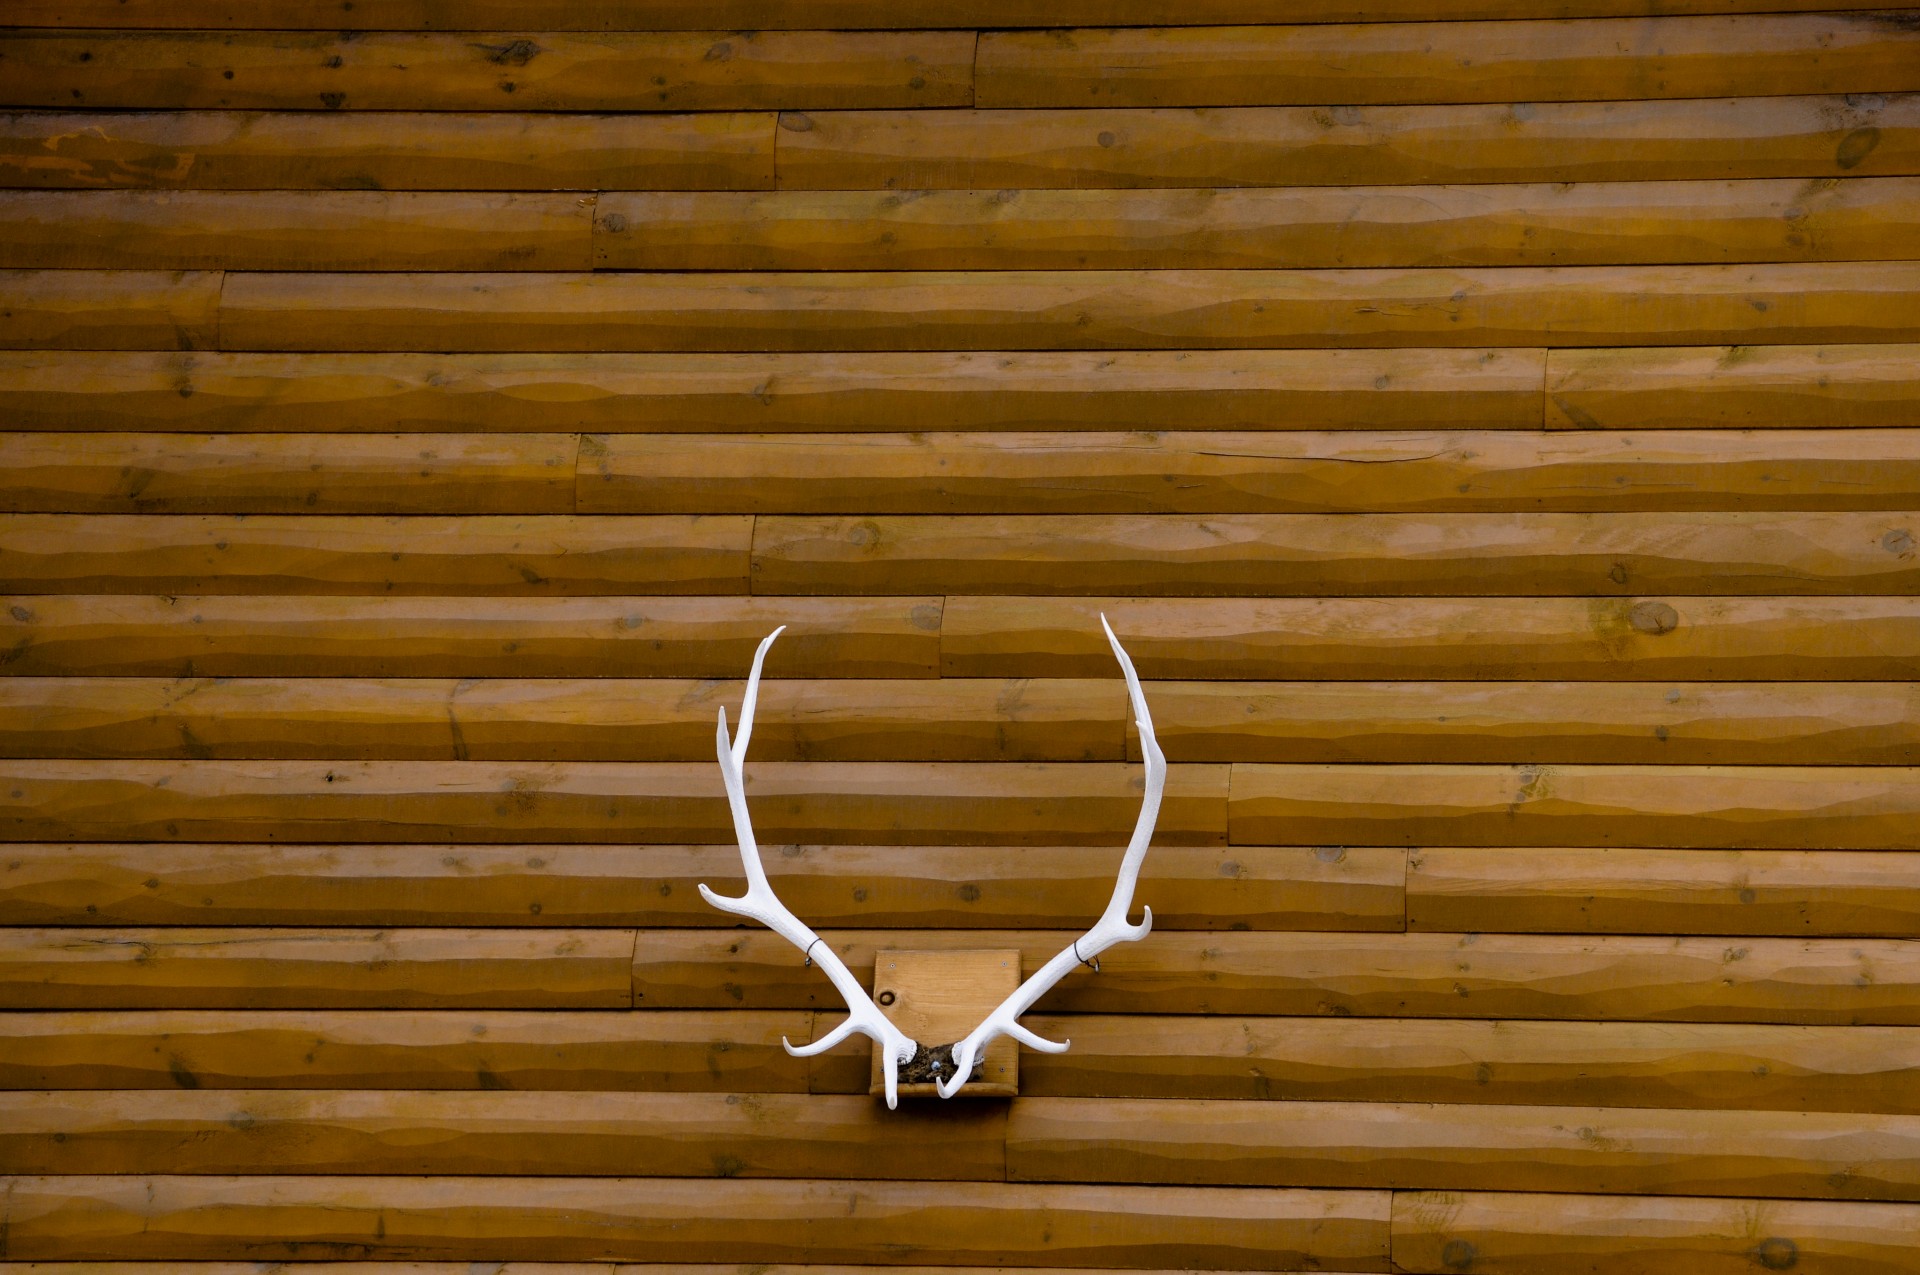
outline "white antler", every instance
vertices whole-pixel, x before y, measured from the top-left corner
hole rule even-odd
[[[977,1027],[952,1048],[953,1068],[950,1078],[935,1082],[941,1097],[952,1098],[972,1075],[976,1059],[991,1041],[1004,1034],[1040,1051],[1055,1053],[1067,1051],[1071,1041],[1050,1042],[1020,1025],[1016,1020],[1077,965],[1085,962],[1098,972],[1097,956],[1113,944],[1141,939],[1152,930],[1152,910],[1143,906],[1143,919],[1137,926],[1127,921],[1134,889],[1151,839],[1163,794],[1166,769],[1165,757],[1154,736],[1151,719],[1134,666],[1102,614],[1102,624],[1125,675],[1146,768],[1144,797],[1136,826],[1120,868],[1113,895],[1097,923],[1026,980]]]
[[[736,899],[718,895],[701,883],[698,888],[707,902],[718,909],[755,920],[787,939],[827,975],[848,1005],[849,1017],[827,1035],[801,1048],[782,1038],[789,1055],[804,1057],[822,1053],[858,1031],[871,1037],[882,1054],[887,1105],[896,1108],[898,1067],[916,1054],[919,1044],[900,1031],[882,1012],[829,945],[780,902],[766,878],[747,809],[741,769],[750,738],[764,655],[786,626],[779,627],[760,644],[754,658],[741,709],[738,739],[730,744],[724,705],[719,712],[717,751],[748,882],[747,894]]]

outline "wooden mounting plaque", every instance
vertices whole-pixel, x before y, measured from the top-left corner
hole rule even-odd
[[[972,1030],[1018,987],[1021,977],[1021,953],[1018,949],[946,951],[882,950],[876,953],[874,999],[891,1021],[925,1047],[953,1044]],[[988,1046],[978,1066],[977,1078],[962,1088],[956,1097],[1014,1097],[1018,1091],[1018,1045],[1003,1035]],[[937,1097],[933,1082],[907,1083],[903,1078],[896,1088],[900,1095]],[[870,1094],[884,1095],[881,1061],[876,1048],[871,1069]]]

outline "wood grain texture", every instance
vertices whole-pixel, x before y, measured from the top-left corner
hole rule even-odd
[[[1262,843],[1343,840],[1376,845],[1699,847],[1714,848],[1920,849],[1920,767],[1468,766],[1302,766],[1234,765],[1230,833],[1234,842]]]
[[[611,1009],[631,1006],[630,962],[634,932],[608,929],[516,930],[442,928],[399,930],[340,929],[122,928],[111,930],[15,928],[0,930],[0,1002],[12,1009],[143,1008],[437,1008]]]
[[[1801,934],[1920,936],[1920,900],[1912,886],[1920,877],[1920,856],[1900,853],[1811,850],[1668,851],[1608,848],[1487,850],[1424,847],[1409,858],[1406,919],[1409,929],[1604,933]]]
[[[1723,430],[1527,433],[1484,431],[1438,433],[1226,431],[1107,433],[1030,432],[777,435],[589,435],[582,441],[578,508],[598,513],[914,514],[1033,514],[1499,512],[1910,509],[1920,504],[1920,429],[1729,432]],[[75,434],[70,447],[92,449],[89,435]],[[12,447],[38,450],[31,434]]]
[[[347,354],[0,352],[0,401],[12,429],[247,432],[548,431],[699,433],[818,431],[896,431],[909,423],[950,430],[1268,429],[1540,428],[1544,350],[1334,350],[1128,351],[1110,353],[630,354]]]
[[[1660,1110],[1589,1107],[1441,1106],[1414,1104],[1103,1100],[1033,1099],[1014,1105],[1006,1133],[1006,1170],[1010,1180],[1242,1185],[1386,1186],[1399,1189],[1590,1191],[1709,1196],[1787,1195],[1817,1199],[1910,1201],[1920,1194],[1920,1118],[1839,1113]],[[93,1121],[76,1121],[76,1139],[84,1145]],[[105,1125],[124,1109],[96,1118]]]
[[[284,1010],[256,1009],[16,1012],[0,1015],[0,1080],[10,1089],[142,1090],[146,1089],[457,1090],[712,1092],[752,1094],[808,1092],[809,1063],[790,1057],[779,1040],[810,1038],[810,1011],[739,1011],[633,1014],[623,1010]]]
[[[618,351],[1049,350],[1309,347],[1693,345],[1723,343],[1913,342],[1920,339],[1920,261],[1885,263],[1432,269],[1412,271],[1073,271],[695,274],[337,274],[239,273],[227,280],[221,299],[220,340],[224,349],[271,351]],[[145,335],[123,338],[125,348],[155,348]]]
[[[728,894],[745,889],[739,851],[733,844],[577,847],[550,844],[401,846],[45,843],[9,845],[0,872],[0,923],[35,925],[242,925],[679,926],[731,928],[737,924],[700,899],[698,883]],[[1096,918],[1110,896],[1121,853],[1118,829],[1112,846],[1018,847],[786,845],[763,856],[768,874],[783,901],[811,924],[905,929],[1068,928]],[[1201,847],[1156,845],[1139,879],[1153,900],[1156,926],[1168,930],[1401,930],[1405,924],[1405,852],[1397,848]]]
[[[1158,1268],[1387,1270],[1389,1193],[1181,1189],[871,1182],[722,1182],[668,1178],[516,1178],[112,1177],[6,1178],[10,1257],[66,1261],[106,1255],[160,1260],[333,1255],[386,1259],[463,1257],[669,1261],[791,1261],[867,1263],[905,1258],[947,1265],[1112,1267],[1123,1262]]]
[[[1045,1037],[1073,1039],[1073,1049],[1062,1055],[1028,1054],[1023,1061],[1023,1088],[1030,1096],[1386,1102],[1568,1104],[1593,1106],[1920,1114],[1920,1033],[1909,1027],[1817,1026],[1771,1024],[1447,1019],[1155,1017],[1124,1015],[1032,1015],[1026,1023]],[[154,1086],[171,1084],[148,1060]]]
[[[887,1180],[1004,1181],[1007,1168],[1007,1104],[996,1103],[910,1104],[892,1113],[862,1095],[678,1093],[209,1091],[0,1094],[0,1152],[16,1172],[55,1174],[220,1174],[251,1173],[614,1176],[644,1165],[649,1175],[667,1178],[883,1178]],[[1876,1165],[1861,1166],[1862,1185],[1874,1183]]]
[[[593,215],[593,258],[596,268],[644,270],[927,270],[1529,266],[1899,259],[1914,256],[1920,232],[1920,179],[1901,177],[1834,180],[1712,181],[1248,189],[1136,190],[982,190],[893,193],[848,191],[681,194],[621,193],[601,196]],[[112,267],[203,264],[187,250],[150,259],[109,249],[94,255],[34,251],[51,209],[74,219],[78,232],[119,235],[119,220],[94,232],[95,218],[135,220],[138,212],[102,211],[92,195],[0,199],[0,232],[15,224],[22,203],[41,216],[21,228],[28,243],[7,264]],[[233,253],[232,267],[259,257],[262,269],[288,269],[270,254],[310,233],[326,241],[308,252],[314,269],[329,264],[345,209],[283,198]],[[457,265],[455,254],[484,255],[461,209],[444,211],[446,269],[490,269],[492,264]],[[156,252],[169,254],[175,221],[232,215],[220,206],[146,214],[164,235]],[[340,268],[406,268],[403,239],[374,267],[341,263]],[[270,219],[291,212],[302,220],[297,232],[277,232]],[[520,269],[554,268],[529,253]]]
[[[0,511],[88,513],[558,514],[574,512],[579,436],[571,434],[506,434],[356,435],[349,439],[320,434],[37,433],[0,433]]]
[[[56,270],[0,270],[0,347],[17,350],[30,349],[116,350],[125,349],[194,350],[215,345],[223,276],[217,271],[107,272]]]
[[[844,31],[635,33],[485,33],[469,29],[455,33],[203,32],[21,30],[8,36],[9,77],[0,104],[14,107],[112,109],[652,111],[944,107],[971,105],[974,34],[964,31],[858,33]]]
[[[1545,425],[1551,429],[1643,429],[1705,426],[1755,428],[1906,426],[1920,417],[1920,348],[1895,344],[1813,347],[1743,345],[1700,349],[1555,350],[1549,355]]]
[[[0,840],[456,842],[725,843],[734,833],[717,767],[709,763],[270,762],[12,760],[1,767]],[[748,781],[758,835],[774,842],[945,845],[1123,845],[1138,812],[1143,777],[1125,764],[753,763]],[[1228,767],[1192,764],[1169,776],[1156,834],[1166,844],[1220,845],[1226,842]]]
[[[232,594],[398,594],[559,596],[660,593],[725,594],[746,592],[751,518],[581,518],[560,515],[438,517],[266,515],[0,514],[0,566],[15,591],[49,594],[103,593]]]
[[[1605,936],[1283,933],[1183,934],[1169,931],[1103,953],[1101,973],[1076,969],[1040,1003],[1040,1013],[1287,1015],[1379,1018],[1510,1019],[1920,1026],[1920,950],[1909,940]],[[649,929],[638,932],[634,966],[636,1007],[673,1009],[838,1009],[840,1004],[824,976],[801,968],[788,944],[769,933]],[[1019,947],[1032,970],[1070,943],[1074,931],[928,931],[913,936],[914,947]],[[829,931],[825,936],[858,977],[870,977],[875,950],[901,945],[898,931]]]
[[[1775,94],[1906,92],[1920,86],[1914,72],[1915,35],[1902,21],[1869,15],[1666,16],[1637,21],[1488,22],[1105,29],[1039,32],[986,32],[980,37],[975,102],[984,107],[1220,106],[1349,103],[1508,102],[1721,97],[1753,92],[1758,84]]]
[[[1146,678],[1338,680],[1425,678],[1459,680],[1579,679],[1611,682],[1661,677],[1734,681],[1821,679],[1911,680],[1920,665],[1920,610],[1907,598],[1840,598],[1386,599],[1172,599],[955,596],[948,601],[942,616],[941,665],[944,676],[1100,676],[1113,658],[1097,637],[1098,615],[1106,613]],[[37,658],[31,644],[19,659],[27,665]]]
[[[786,112],[779,117],[778,185],[791,189],[856,190],[1250,187],[1475,182],[1570,182],[1832,177],[1907,174],[1920,171],[1920,94],[1895,94],[1453,105],[1172,108],[851,112]]]
[[[556,270],[591,268],[594,195],[554,194],[334,192],[224,192],[118,190],[110,191],[0,191],[0,266],[129,270],[163,269],[308,270]]]
[[[617,114],[475,112],[32,112],[0,112],[0,186],[64,189],[197,190],[473,190],[763,189],[772,187],[775,116],[771,113]]]
[[[398,677],[665,677],[735,679],[750,665],[757,645],[777,626],[790,626],[765,663],[770,677],[933,678],[939,670],[942,599],[938,597],[854,598],[647,597],[561,598],[44,595],[6,597],[0,615],[9,672],[28,675]],[[1089,675],[1111,677],[1110,662]]]
[[[754,521],[751,592],[804,595],[947,591],[951,594],[1262,596],[1438,595],[1619,597],[1647,593],[1824,595],[1911,593],[1920,588],[1920,558],[1906,512],[1862,514],[1667,514],[1223,515],[1198,519],[1174,516],[1024,515],[985,519],[946,515],[846,517],[762,516]],[[49,569],[48,583],[71,578]]]
[[[1911,1263],[1911,1237],[1920,1226],[1920,1208],[1910,1204],[1777,1200],[1727,1200],[1446,1192],[1397,1194],[1393,1214],[1395,1269],[1433,1275],[1460,1269],[1462,1262],[1498,1275],[1552,1275],[1580,1262],[1595,1268],[1638,1271],[1688,1270],[1703,1275],[1743,1275],[1756,1269],[1860,1275],[1895,1275]]]

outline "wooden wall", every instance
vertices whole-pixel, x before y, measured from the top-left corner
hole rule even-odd
[[[1920,14],[1802,0],[607,0],[8,0],[0,56],[0,923],[0,1272],[254,1272],[585,1272],[621,1262],[785,1275],[890,1267],[1894,1275],[1920,1261]],[[1173,772],[1141,891],[1157,930],[1062,984],[1030,1020],[1074,1049],[1025,1057],[1020,1099],[878,1107],[862,1042],[808,1063],[780,1050],[838,1021],[830,987],[780,941],[707,908],[693,887],[739,880],[711,741],[760,637],[781,622],[747,771],[777,888],[864,974],[886,947],[1015,947],[1039,961],[1098,913],[1136,809],[1140,771],[1100,610],[1134,652]]]

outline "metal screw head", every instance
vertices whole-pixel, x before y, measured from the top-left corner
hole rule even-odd
[[[883,990],[876,997],[877,1002],[882,1006],[890,1006],[894,1004],[897,998],[895,993],[891,990]]]

